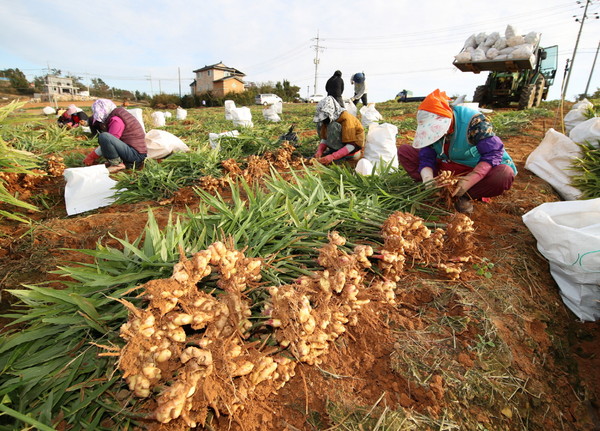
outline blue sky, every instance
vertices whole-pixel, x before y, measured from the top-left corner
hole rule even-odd
[[[407,1],[403,0],[340,1],[240,0],[205,1],[105,0],[97,3],[63,2],[36,0],[21,2],[0,0],[0,69],[19,68],[31,79],[45,74],[48,67],[81,77],[84,83],[97,76],[113,87],[155,93],[188,93],[194,70],[220,61],[245,73],[247,81],[260,82],[288,80],[301,88],[301,95],[312,94],[315,82],[315,52],[319,33],[319,61],[316,78],[317,92],[323,93],[326,80],[339,68],[347,85],[343,96],[351,96],[350,75],[363,70],[367,77],[370,101],[379,102],[391,99],[402,89],[411,90],[414,95],[426,95],[437,87],[451,95],[466,94],[470,100],[476,87],[484,83],[487,75],[460,71],[451,64],[469,35],[481,32],[504,32],[507,25],[513,25],[523,34],[533,31],[542,32],[542,46],[559,45],[559,69],[548,99],[559,99],[566,60],[572,56],[580,24],[574,16],[581,18],[584,9],[574,0],[514,0],[469,2],[450,0]],[[600,1],[594,0],[588,10],[566,96],[572,100],[585,90],[600,38],[600,20],[591,19],[600,9]],[[599,59],[588,90],[593,93],[600,85],[600,63]]]

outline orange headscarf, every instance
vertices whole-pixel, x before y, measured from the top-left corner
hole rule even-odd
[[[436,89],[425,98],[419,106],[417,110],[422,110],[426,111],[445,117],[452,118],[452,109],[449,104],[449,99],[445,92],[440,92],[440,90]]]

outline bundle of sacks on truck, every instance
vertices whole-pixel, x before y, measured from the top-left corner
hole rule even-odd
[[[532,31],[524,35],[520,35],[513,25],[508,25],[502,37],[499,32],[495,32],[488,34],[483,32],[469,36],[465,42],[464,46],[459,54],[455,56],[455,63],[463,63],[483,61],[497,61],[519,59],[529,59],[532,64],[534,63],[536,49],[540,41],[541,33]]]

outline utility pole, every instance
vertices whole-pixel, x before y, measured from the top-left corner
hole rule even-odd
[[[584,97],[587,97],[589,86],[591,81],[595,66],[598,55],[598,53],[600,49],[600,41],[599,43],[596,52],[595,56],[590,73],[586,87],[584,93]]]
[[[178,67],[178,75],[179,91],[179,97],[181,100],[182,95],[181,94],[181,82],[180,67]]]
[[[150,72],[150,75],[145,76],[149,79],[150,83],[151,91],[151,97],[155,96],[154,95],[153,92],[152,77]]]
[[[314,90],[313,94],[317,94],[317,81],[318,65],[320,61],[319,58],[319,51],[321,51],[325,48],[319,45],[320,38],[319,40],[319,32],[318,30],[316,39],[312,39],[316,41],[316,45],[311,46],[315,48],[315,57],[313,61],[315,65],[314,89]]]
[[[580,38],[585,20],[587,17],[587,13],[588,7],[592,0],[586,0],[586,2],[582,18],[581,17],[581,21],[578,17],[575,22],[580,22],[580,27],[576,41],[574,49],[571,60],[571,66],[565,82],[564,88],[562,96],[562,100],[566,99],[566,95],[570,78],[573,68],[573,66]],[[576,3],[580,3],[579,1]]]

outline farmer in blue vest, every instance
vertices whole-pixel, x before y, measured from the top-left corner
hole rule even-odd
[[[398,158],[400,163],[412,178],[425,183],[434,179],[440,171],[445,170],[461,177],[451,195],[456,198],[455,207],[457,211],[470,214],[473,210],[472,200],[479,200],[500,195],[511,188],[517,170],[511,158],[505,150],[503,142],[494,134],[491,123],[478,110],[462,106],[451,106],[446,94],[437,89],[424,99],[417,111],[417,129],[412,145],[401,145],[398,149]]]

